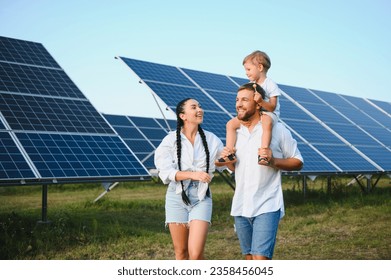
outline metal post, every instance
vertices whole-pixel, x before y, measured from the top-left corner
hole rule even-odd
[[[303,188],[303,193],[304,197],[306,197],[307,187],[307,182],[306,177],[304,174],[302,178]]]
[[[327,193],[330,194],[331,194],[331,176],[327,176]]]
[[[372,177],[367,177],[367,193],[370,193],[372,189],[372,185],[371,182],[372,184],[371,178]]]
[[[46,184],[42,186],[42,202],[41,221],[37,222],[40,224],[47,224],[51,222],[47,220],[47,201],[48,187]]]

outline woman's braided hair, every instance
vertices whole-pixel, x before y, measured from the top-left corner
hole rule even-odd
[[[181,172],[181,153],[182,149],[181,140],[181,128],[183,127],[184,123],[180,116],[181,113],[184,113],[184,106],[188,100],[193,99],[191,98],[186,98],[178,103],[176,108],[177,126],[176,135],[177,141],[177,152],[178,168]],[[208,146],[204,132],[200,125],[198,127],[198,131],[202,140],[206,155],[206,173],[209,173],[210,156]],[[184,190],[184,186],[183,181],[180,181],[182,186],[182,198],[183,202],[187,205],[191,204],[189,199]],[[210,197],[210,193],[209,186],[206,195]]]

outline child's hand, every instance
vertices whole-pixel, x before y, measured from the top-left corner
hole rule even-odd
[[[261,105],[264,100],[261,95],[260,93],[256,92],[254,94],[254,100],[256,103]]]

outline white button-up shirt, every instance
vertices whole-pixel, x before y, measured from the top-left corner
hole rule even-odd
[[[264,82],[260,85],[265,91],[265,101],[269,102],[269,101],[271,97],[277,97],[277,101],[276,106],[273,112],[277,117],[278,119],[280,116],[280,108],[279,97],[281,94],[281,92],[277,84],[272,80],[268,77],[267,77]]]
[[[284,215],[284,205],[281,178],[281,171],[271,167],[258,165],[258,149],[261,145],[262,127],[260,121],[253,129],[250,134],[248,128],[242,125],[237,131],[236,151],[237,161],[235,169],[236,188],[232,203],[231,214],[233,216],[255,217],[263,213],[273,212],[281,209],[281,219]],[[296,158],[303,161],[301,154],[297,147],[297,142],[292,137],[291,133],[280,123],[276,123],[273,127],[270,147],[275,158]]]
[[[172,131],[164,138],[158,148],[156,149],[154,157],[155,165],[158,171],[160,178],[164,184],[168,184],[176,187],[176,193],[180,193],[182,189],[181,183],[175,180],[175,174],[179,171],[177,158],[176,131]],[[181,160],[181,171],[202,171],[206,172],[206,154],[201,137],[197,131],[197,134],[193,145],[182,132],[181,135],[181,143],[182,147]],[[208,146],[210,157],[209,174],[213,179],[213,173],[215,170],[215,160],[218,159],[223,149],[223,143],[217,136],[210,132],[204,130],[205,135]],[[206,192],[208,185],[207,183],[200,183],[198,187],[198,192],[200,200],[202,200]],[[191,180],[185,180],[183,181],[185,189],[187,188]],[[219,168],[220,170],[225,168]]]

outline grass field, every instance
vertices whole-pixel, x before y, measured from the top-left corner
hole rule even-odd
[[[50,224],[37,223],[41,218],[41,186],[0,187],[0,259],[21,259],[25,260],[38,259],[109,259],[124,260],[129,259],[152,260],[174,259],[170,235],[164,224],[164,197],[167,186],[152,182],[129,182],[120,184],[96,203],[92,202],[104,190],[100,184],[56,185],[49,186],[48,199],[48,217]],[[339,178],[332,181],[331,193],[328,193],[326,181],[321,178],[309,182],[305,197],[298,179],[284,177],[284,194],[286,213],[280,224],[274,258],[284,260],[324,260],[391,259],[391,178],[383,177],[371,193],[364,194],[358,185],[345,186],[352,178]],[[218,177],[212,185],[214,204],[212,223],[208,237],[205,254],[207,259],[242,259],[237,238],[233,229],[233,219],[229,215],[233,190]]]

